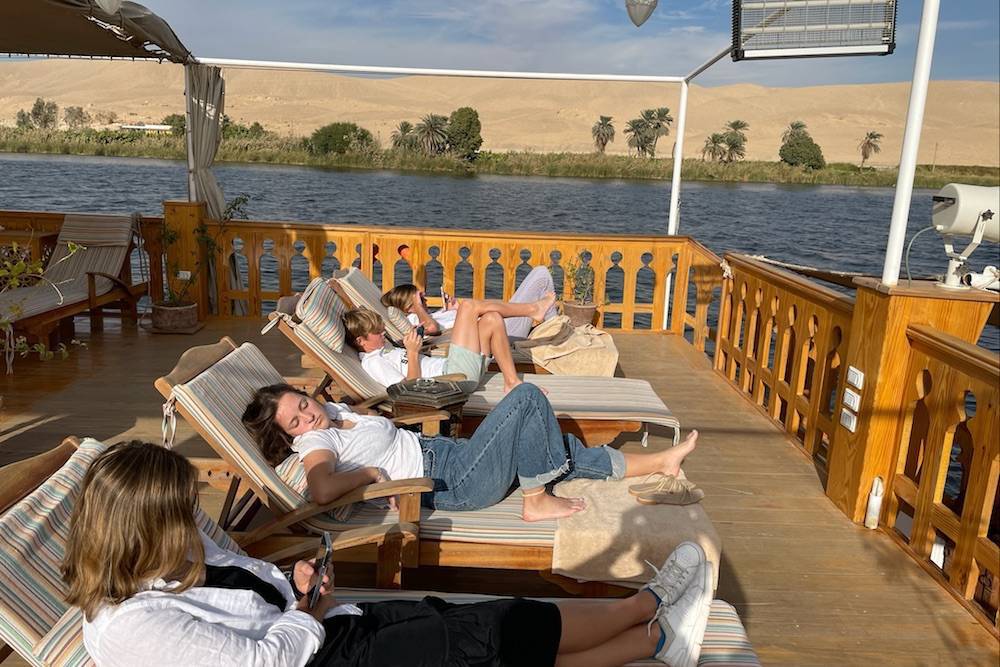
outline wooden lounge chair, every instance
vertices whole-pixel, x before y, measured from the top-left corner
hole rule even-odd
[[[541,570],[550,570],[555,529],[554,520],[527,524],[520,519],[520,501],[511,497],[492,508],[473,512],[432,511],[420,507],[419,493],[433,489],[431,479],[400,480],[366,486],[322,507],[307,501],[305,470],[294,453],[274,470],[266,461],[240,419],[256,388],[284,381],[255,345],[247,343],[238,347],[226,337],[218,344],[193,348],[185,353],[172,373],[155,381],[157,388],[227,464],[200,462],[207,475],[231,485],[222,518],[223,525],[242,521],[240,502],[231,511],[232,499],[245,494],[234,490],[235,482],[252,491],[258,501],[266,505],[275,518],[238,539],[242,545],[254,545],[256,551],[276,551],[296,540],[281,531],[290,527],[315,533],[322,531],[338,532],[354,528],[369,528],[399,521],[419,528],[418,544],[404,544],[404,566],[433,565]],[[361,500],[399,495],[398,518]],[[340,559],[369,562],[375,557],[369,550],[361,549]],[[355,504],[353,514],[340,522],[328,513]]]
[[[63,602],[64,587],[59,568],[65,551],[69,517],[87,467],[107,446],[94,440],[77,441],[71,438],[55,449],[31,459],[0,469],[0,663],[14,651],[31,666],[89,667],[94,664],[83,644],[81,611]],[[735,610],[725,602],[715,600],[712,607],[698,665],[759,665]],[[469,602],[489,598],[482,596],[388,590],[339,588],[338,600],[358,603],[394,599],[416,599],[432,594],[452,602]],[[240,553],[239,546],[205,514],[199,511],[196,516],[199,528],[222,548]],[[341,549],[345,541],[334,542],[335,551]],[[635,664],[651,665],[660,663],[643,661]],[[377,536],[362,538],[378,541]]]
[[[642,431],[645,445],[648,424],[653,424],[673,429],[675,445],[679,438],[680,424],[647,381],[638,379],[524,374],[523,379],[546,389],[548,397],[564,431],[574,433],[589,445],[607,444],[623,432]],[[375,381],[363,370],[357,353],[345,345],[339,352],[295,316],[295,298],[283,298],[279,302],[265,331],[275,326],[326,374],[325,384],[335,383],[342,392],[358,403],[385,399],[385,388]],[[500,374],[487,374],[484,384],[470,396],[463,409],[463,418],[467,432],[471,432],[503,397],[503,383]]]
[[[348,306],[352,308],[362,308],[374,311],[381,316],[385,324],[387,337],[395,341],[400,341],[414,328],[405,315],[395,308],[390,309],[383,305],[379,289],[367,276],[355,267],[351,267],[345,270],[334,271],[329,283]],[[529,351],[512,347],[511,351],[517,370],[521,372],[549,374],[547,370],[534,363]],[[433,356],[445,356],[450,342],[451,330],[439,336],[429,338],[424,352]],[[490,369],[497,370],[494,362]]]
[[[0,313],[13,321],[15,329],[46,343],[61,323],[78,314],[90,311],[92,331],[103,328],[103,307],[119,301],[122,318],[137,320],[136,302],[147,291],[147,283],[132,285],[129,256],[132,247],[133,219],[127,216],[111,216],[71,214],[66,216],[57,240],[57,244],[44,272],[44,282],[32,286],[15,289],[0,296]],[[71,253],[70,244],[82,247]],[[52,284],[58,285],[59,292],[52,288]]]

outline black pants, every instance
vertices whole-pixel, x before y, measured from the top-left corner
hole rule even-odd
[[[309,663],[309,667],[547,667],[554,664],[561,634],[561,620],[558,608],[554,604],[518,598],[495,600],[472,604],[452,604],[435,597],[427,597],[418,602],[396,601],[362,604],[363,616],[340,615],[325,620],[326,638],[324,644]]]

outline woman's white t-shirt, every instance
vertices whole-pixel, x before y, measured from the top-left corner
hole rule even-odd
[[[327,403],[325,407],[331,419],[355,422],[355,426],[349,429],[331,428],[313,431],[294,437],[292,448],[302,461],[309,453],[319,450],[331,451],[336,457],[335,468],[336,472],[346,472],[368,466],[380,468],[390,480],[410,479],[424,476],[423,456],[418,435],[414,432],[398,428],[388,419],[378,416],[358,415],[345,404]]]
[[[388,346],[384,348],[366,353],[359,353],[362,367],[368,375],[381,384],[386,387],[406,379],[409,360],[406,349]],[[431,357],[424,355],[418,355],[421,370],[420,377],[435,377],[446,373],[447,357]]]
[[[442,309],[430,313],[431,318],[435,320],[443,331],[449,330],[454,328],[457,315],[457,310],[448,310]],[[410,313],[406,315],[408,320],[413,326],[418,326],[420,323],[419,317],[414,313]]]

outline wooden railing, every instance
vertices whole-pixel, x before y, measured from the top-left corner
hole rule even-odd
[[[999,407],[1000,361],[996,354],[926,326],[912,324],[906,329],[911,358],[898,388],[906,395],[895,459],[896,471],[887,481],[883,522],[890,534],[986,625],[996,631],[1000,589],[1000,496],[997,489],[1000,470],[1000,414]]]
[[[220,317],[259,317],[270,310],[279,297],[303,289],[310,279],[353,265],[368,274],[384,291],[403,281],[424,285],[432,304],[438,304],[442,289],[457,296],[508,299],[533,266],[548,266],[561,298],[572,299],[572,286],[567,276],[568,263],[574,261],[594,268],[594,301],[598,306],[598,325],[613,329],[662,331],[667,278],[677,266],[682,268],[671,309],[684,314],[689,306],[687,285],[689,271],[699,294],[691,302],[695,312],[681,320],[694,328],[702,349],[708,336],[708,299],[721,282],[719,259],[688,237],[622,236],[590,236],[512,232],[502,234],[472,231],[348,226],[262,221],[231,221],[223,225],[207,219],[208,235],[217,240],[217,266],[216,284]],[[192,231],[199,220],[197,209],[186,203],[165,203],[166,225],[179,232],[177,245],[169,251],[183,269],[184,259],[198,255]]]
[[[770,418],[785,430],[815,462],[824,475],[834,432],[836,395],[841,389],[843,363],[851,330],[853,303],[851,299],[796,275],[740,255],[725,255],[733,278],[724,283],[714,363],[717,370]]]
[[[678,258],[676,275],[677,281],[674,293],[674,310],[671,320],[671,331],[686,338],[697,350],[705,352],[711,359],[715,354],[714,342],[717,335],[717,324],[722,300],[723,278],[722,260],[709,249],[692,239]],[[684,297],[683,306],[679,300]]]

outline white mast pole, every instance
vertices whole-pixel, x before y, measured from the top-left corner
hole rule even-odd
[[[683,157],[683,146],[687,111],[689,83],[684,80],[680,85],[679,108],[676,129],[676,137],[674,148],[668,227],[668,235],[676,235],[679,223],[679,196]]]
[[[940,0],[924,0],[912,83],[895,195],[881,283],[893,287],[898,281],[909,213],[920,138],[924,114],[939,12]]]

